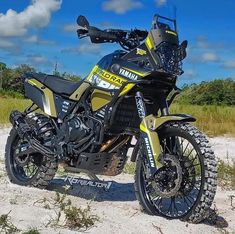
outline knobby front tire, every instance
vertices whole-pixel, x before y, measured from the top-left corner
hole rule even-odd
[[[188,144],[183,141],[181,148],[191,145],[194,149],[195,153],[198,158],[198,167],[191,171],[186,167],[183,175],[189,177],[194,173],[196,178],[196,173],[200,174],[200,185],[191,188],[192,191],[187,191],[188,194],[196,194],[195,200],[184,197],[182,199],[182,195],[186,189],[183,184],[183,180],[186,185],[187,178],[183,178],[181,186],[183,191],[171,198],[162,198],[158,196],[157,198],[160,205],[152,198],[148,191],[149,185],[145,181],[146,159],[145,152],[142,152],[142,146],[140,148],[136,164],[135,179],[135,192],[141,206],[145,212],[151,215],[160,215],[169,218],[176,218],[194,223],[198,223],[205,219],[211,206],[216,193],[217,181],[217,171],[215,155],[214,154],[205,135],[200,132],[197,128],[187,123],[170,123],[165,126],[158,132],[162,148],[164,148],[164,141],[169,143],[169,139],[183,139],[187,140]],[[186,148],[183,153],[177,153],[188,163],[190,163],[191,155],[189,155],[187,160],[185,152],[189,150]],[[180,205],[189,207],[184,212],[183,208],[180,215],[179,211]],[[170,146],[167,147],[169,153],[170,150]],[[167,208],[162,207],[164,203]],[[190,205],[190,201],[193,203]]]

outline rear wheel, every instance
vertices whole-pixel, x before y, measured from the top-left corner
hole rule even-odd
[[[140,149],[136,167],[135,180],[135,185],[136,195],[141,205],[146,212],[152,215],[160,215],[169,218],[176,218],[197,223],[203,220],[206,216],[213,201],[216,191],[216,162],[214,154],[205,136],[196,128],[186,123],[171,123],[159,131],[159,136],[163,153],[160,158],[162,166],[158,170],[153,179],[149,175],[149,168],[144,152]]]
[[[11,182],[17,184],[25,186],[32,186],[42,188],[46,188],[54,177],[57,170],[57,166],[58,166],[56,158],[50,158],[37,152],[33,152],[28,154],[17,155],[17,150],[27,144],[27,142],[19,138],[19,137],[15,129],[12,129],[8,137],[6,146],[5,151],[5,165],[7,174]]]

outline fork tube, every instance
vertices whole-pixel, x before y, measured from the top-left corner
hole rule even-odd
[[[169,110],[167,101],[165,97],[162,97],[159,99],[160,105],[161,116],[168,116],[169,114]]]
[[[150,130],[146,121],[147,112],[146,109],[143,96],[141,92],[137,92],[135,97],[136,103],[137,108],[139,117],[141,121],[140,128],[140,135],[141,143],[145,152],[150,169],[151,176],[153,176],[155,175],[157,170],[155,158],[155,153],[153,144],[157,144],[160,145],[159,140],[157,133]]]
[[[144,102],[143,95],[141,92],[137,92],[135,97],[137,108],[138,113],[139,117],[141,120],[142,121],[147,115],[146,107]]]

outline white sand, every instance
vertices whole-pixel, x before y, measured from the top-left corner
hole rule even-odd
[[[135,198],[133,187],[133,177],[130,175],[123,174],[113,178],[104,178],[107,180],[116,179],[108,193],[101,189],[76,186],[70,193],[69,197],[72,201],[74,205],[81,206],[86,205],[89,200],[96,196],[96,201],[91,202],[91,212],[99,216],[100,221],[86,233],[101,234],[117,234],[130,233],[137,234],[160,233],[154,226],[160,227],[164,234],[186,233],[223,233],[217,228],[204,223],[198,224],[192,224],[176,220],[168,220],[164,218],[156,216],[149,216],[141,211],[138,203]],[[77,233],[77,232],[59,228],[55,229],[44,227],[50,217],[55,217],[55,211],[43,208],[42,204],[34,204],[34,202],[45,197],[50,198],[54,196],[55,192],[53,191],[41,190],[33,188],[23,187],[11,184],[3,177],[0,181],[0,215],[11,211],[10,215],[14,224],[22,230],[32,227],[36,227],[40,229],[41,233]],[[234,211],[231,210],[229,195],[235,195],[235,191],[222,191],[218,188],[215,203],[220,215],[227,220],[229,226],[225,229],[230,233],[235,230],[235,226]],[[53,190],[59,189],[63,183],[62,179],[55,179],[50,188]],[[17,204],[10,204],[10,200],[14,200]]]

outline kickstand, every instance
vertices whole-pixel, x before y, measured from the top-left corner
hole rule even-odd
[[[90,179],[96,181],[101,181],[96,175],[92,173],[89,173],[87,174]]]

